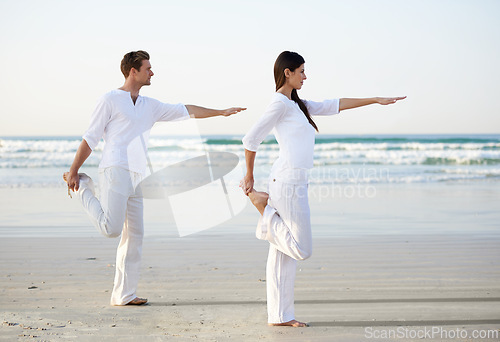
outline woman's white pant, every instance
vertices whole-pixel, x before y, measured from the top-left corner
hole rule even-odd
[[[142,179],[142,175],[117,167],[111,167],[99,170],[100,199],[96,199],[92,179],[85,175],[80,176],[80,187],[77,193],[84,207],[92,222],[105,237],[118,237],[121,233],[121,239],[117,251],[114,286],[111,298],[111,305],[125,305],[136,297],[136,292],[139,276],[144,231],[143,216],[143,197],[136,189]]]
[[[269,241],[270,246],[266,270],[268,323],[283,323],[295,319],[294,312],[294,285],[297,260],[305,260],[312,254],[312,240],[310,220],[310,211],[308,201],[308,184],[291,184],[282,182],[271,178],[269,185],[269,199],[263,215],[259,221],[256,234],[258,238]]]

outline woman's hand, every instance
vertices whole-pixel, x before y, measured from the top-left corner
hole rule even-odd
[[[247,195],[252,191],[254,183],[254,180],[253,175],[246,175],[240,182],[240,186],[245,194],[245,195],[249,196]]]
[[[403,97],[383,97],[361,98],[341,98],[339,101],[339,111],[360,107],[373,104],[379,104],[384,105],[393,104],[400,100],[406,99],[406,96]]]
[[[378,104],[385,105],[396,103],[397,101],[402,100],[406,98],[406,96],[402,97],[393,97],[389,98],[377,97],[376,99]]]

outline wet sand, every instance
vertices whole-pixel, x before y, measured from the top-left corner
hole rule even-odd
[[[135,341],[141,339],[191,341],[252,341],[256,340],[285,341],[361,341],[399,332],[397,340],[417,340],[416,336],[433,328],[436,334],[426,340],[444,341],[443,334],[459,330],[471,335],[475,329],[491,335],[500,331],[500,257],[498,227],[489,225],[495,216],[484,202],[454,210],[456,217],[470,217],[468,211],[482,209],[476,230],[466,219],[459,220],[471,226],[469,232],[458,226],[455,234],[440,221],[440,211],[453,218],[453,208],[460,199],[447,192],[455,201],[442,206],[439,211],[430,211],[430,206],[436,198],[418,205],[428,213],[414,223],[410,214],[414,211],[400,211],[393,217],[377,218],[376,213],[383,217],[380,208],[388,206],[394,210],[399,202],[403,209],[402,193],[380,188],[377,199],[327,200],[310,199],[315,227],[313,256],[298,265],[295,297],[297,319],[311,323],[309,328],[268,327],[266,323],[265,278],[266,243],[255,238],[254,227],[257,216],[255,209],[249,206],[234,219],[210,230],[182,238],[176,237],[174,228],[162,229],[167,221],[152,202],[147,210],[146,229],[152,228],[145,238],[141,279],[137,295],[149,298],[150,305],[139,307],[113,307],[108,304],[113,281],[115,250],[119,240],[102,238],[91,228],[76,202],[60,196],[61,189],[0,189],[0,198],[3,204],[0,257],[2,262],[0,276],[0,341],[20,340]],[[429,197],[429,193],[417,194],[413,191],[412,204]],[[371,225],[372,235],[349,229]],[[395,233],[394,229],[403,222],[413,229]],[[45,198],[37,208],[30,207],[30,201]],[[484,192],[476,195],[490,202]],[[420,225],[428,228],[417,234]],[[471,338],[449,340],[484,340]],[[475,199],[462,197],[467,203]],[[26,207],[19,207],[18,202],[26,203]]]

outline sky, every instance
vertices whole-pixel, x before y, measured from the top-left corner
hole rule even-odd
[[[200,134],[244,134],[263,113],[274,93],[273,64],[279,53],[285,50],[295,51],[304,56],[307,79],[299,93],[302,98],[317,101],[331,98],[387,96],[409,96],[406,100],[390,106],[373,105],[343,112],[338,116],[315,119],[322,134],[456,134],[500,133],[500,104],[498,100],[500,75],[500,1],[421,0],[395,1],[330,0],[288,1],[261,0],[243,1],[147,1],[58,1],[0,0],[0,63],[3,67],[0,79],[0,89],[3,99],[0,118],[0,136],[80,135],[85,132],[98,98],[110,90],[122,86],[124,79],[118,66],[125,52],[142,49],[150,53],[153,73],[152,85],[141,90],[141,95],[153,97],[163,102],[193,104],[214,108],[245,106],[248,110],[236,116],[196,120]]]

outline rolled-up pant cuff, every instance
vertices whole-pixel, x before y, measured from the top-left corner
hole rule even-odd
[[[266,205],[263,215],[259,218],[259,220],[256,231],[256,237],[259,239],[264,240],[268,240],[267,236],[271,222],[272,219],[275,214],[277,214],[276,209],[272,208],[270,205]]]

